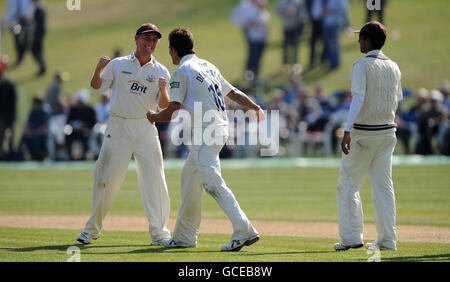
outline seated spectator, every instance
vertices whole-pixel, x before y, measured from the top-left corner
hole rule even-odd
[[[441,92],[444,98],[444,104],[450,112],[450,83],[446,80],[441,83],[439,91]]]
[[[109,115],[110,105],[110,89],[109,89],[100,96],[100,102],[94,106],[95,113],[97,122],[94,126],[89,140],[89,148],[92,153],[94,158],[97,159],[99,155],[101,146],[106,129],[110,114]],[[161,138],[161,133],[160,136]]]
[[[333,107],[330,101],[325,97],[323,88],[321,85],[317,85],[315,89],[315,98],[319,103],[320,105],[324,115],[328,116],[333,111]]]
[[[413,129],[409,121],[407,121],[405,117],[407,116],[409,110],[405,106],[411,98],[411,91],[403,89],[403,100],[399,101],[397,110],[394,122],[397,124],[396,134],[398,139],[402,145],[404,155],[405,154],[411,154],[410,147],[410,143]]]
[[[46,143],[48,131],[48,115],[43,109],[43,100],[35,96],[32,101],[32,109],[30,113],[26,124],[24,129],[22,142],[20,147],[22,152],[24,154],[28,151],[30,154],[31,160],[43,161],[47,154],[46,149]]]
[[[70,110],[67,121],[66,129],[65,129],[67,137],[66,137],[69,156],[70,160],[85,160],[88,149],[88,142],[92,129],[96,122],[96,118],[94,109],[88,105],[89,95],[88,91],[82,88],[77,94],[77,102]]]
[[[331,98],[332,98],[333,111],[329,118],[329,125],[331,128],[331,139],[332,137],[331,143],[332,153],[336,153],[336,150],[339,139],[343,137],[343,129],[345,125],[350,107],[351,99],[351,93],[348,89],[344,91],[338,91],[333,94]]]
[[[53,112],[50,116],[48,122],[48,132],[47,147],[48,155],[51,161],[67,161],[68,159],[67,153],[65,149],[66,144],[65,139],[64,129],[66,124],[67,118],[67,114],[64,110],[64,106],[60,100]]]
[[[285,85],[283,89],[285,93],[284,97],[284,101],[289,104],[295,107],[297,107],[298,106],[300,93],[305,92],[306,87],[304,83],[300,74],[292,73],[289,80]]]
[[[429,109],[422,114],[419,118],[418,123],[418,132],[420,136],[420,140],[417,146],[416,152],[417,154],[428,155],[436,153],[432,146],[432,139],[437,137],[439,130],[439,126],[444,120],[447,114],[446,108],[443,104],[443,95],[437,90],[431,90],[430,93],[430,105]]]

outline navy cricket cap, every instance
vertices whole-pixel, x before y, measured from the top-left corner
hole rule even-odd
[[[137,35],[145,33],[153,33],[157,34],[160,39],[162,36],[157,26],[151,23],[146,23],[144,24],[143,24],[137,29],[136,34]]]

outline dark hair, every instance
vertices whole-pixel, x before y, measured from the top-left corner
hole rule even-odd
[[[195,54],[194,47],[194,41],[192,33],[188,30],[183,28],[174,28],[169,35],[169,43],[170,47],[174,49],[179,57],[182,57],[189,54]]]
[[[387,32],[384,26],[381,23],[374,21],[372,22],[366,23],[361,29],[359,33],[359,37],[365,39],[369,39],[374,49],[380,49],[384,46]]]

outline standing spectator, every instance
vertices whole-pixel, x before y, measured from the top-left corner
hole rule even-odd
[[[14,38],[14,45],[16,52],[16,62],[14,63],[14,67],[20,65],[22,61],[27,48],[29,38],[30,28],[30,0],[8,0],[6,11],[6,19]]]
[[[40,0],[32,0],[32,6],[34,10],[33,15],[33,38],[32,45],[31,49],[33,56],[39,65],[39,71],[36,76],[41,76],[45,74],[46,70],[46,65],[43,54],[43,48],[44,38],[46,31],[46,13],[44,8]]]
[[[317,62],[316,57],[316,47],[318,42],[322,42],[323,36],[323,0],[309,0],[310,5],[309,12],[309,17],[311,20],[311,24],[310,47],[310,57],[309,68],[310,70],[316,67]],[[322,49],[321,56],[321,64],[324,59],[324,53]]]
[[[86,159],[86,154],[88,150],[88,142],[91,131],[96,122],[96,118],[94,109],[88,105],[89,95],[86,89],[81,89],[77,94],[77,102],[71,109],[68,116],[67,123],[72,129],[67,137],[67,144],[69,156],[70,160],[82,160]]]
[[[283,32],[284,36],[283,43],[283,63],[286,67],[286,65],[294,65],[298,63],[298,47],[300,43],[305,23],[307,19],[307,14],[306,5],[304,0],[279,0],[276,8],[277,12],[281,19],[283,23]]]
[[[12,153],[13,145],[12,147],[14,137],[13,130],[14,123],[16,116],[16,96],[17,96],[15,83],[6,77],[5,73],[7,68],[7,59],[5,55],[0,58],[0,160],[6,160],[10,159]]]
[[[347,0],[327,0],[325,5],[323,7],[323,29],[324,51],[325,60],[329,65],[329,70],[333,70],[339,67],[340,63],[340,52],[339,31],[340,27],[346,25],[347,19],[347,14],[348,4]]]
[[[46,141],[48,133],[48,114],[44,111],[43,107],[43,103],[42,99],[35,96],[32,101],[32,109],[29,115],[28,120],[25,126],[23,134],[23,139],[21,143],[21,150],[23,154],[27,149],[31,156],[31,159],[41,161],[46,157]]]
[[[366,23],[367,22],[371,21],[375,13],[378,14],[378,20],[380,23],[384,23],[384,10],[386,5],[388,1],[386,0],[377,0],[380,1],[380,9],[370,10],[366,7],[367,11]],[[364,5],[367,6],[367,0],[363,0]],[[374,2],[376,1],[371,1]]]
[[[243,0],[232,10],[231,15],[232,21],[238,26],[242,28],[248,44],[248,54],[245,75],[246,80],[257,81],[259,74],[259,69],[260,63],[266,44],[268,33],[268,27],[270,19],[270,13],[266,10],[267,0]]]

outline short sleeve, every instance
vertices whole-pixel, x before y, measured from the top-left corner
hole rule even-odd
[[[235,87],[233,87],[220,73],[220,84],[221,82],[222,95],[225,96],[229,94]]]
[[[351,75],[351,91],[352,95],[360,95],[365,96],[367,84],[366,69],[364,64],[362,61],[358,60],[353,65]]]
[[[171,78],[169,83],[170,93],[170,102],[177,102],[181,104],[183,103],[186,96],[187,88],[187,77],[185,73],[182,69],[177,69],[173,74]]]

